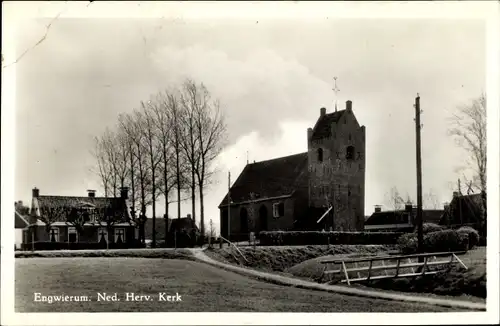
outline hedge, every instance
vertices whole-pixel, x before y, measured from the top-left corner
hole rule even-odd
[[[434,223],[424,223],[423,226],[423,234],[426,234],[432,232],[440,231],[445,230],[445,227],[442,226]]]
[[[426,252],[437,252],[460,251],[467,251],[469,248],[469,236],[465,232],[460,233],[455,230],[444,230],[440,231],[437,231],[424,234],[423,241],[423,250]],[[418,248],[418,238],[416,233],[410,233],[401,236],[398,240],[398,244],[402,253],[405,254],[412,254],[417,252]]]
[[[373,245],[377,244],[381,245],[390,244],[396,244],[398,239],[403,233],[401,232],[334,232],[312,231],[265,231],[259,233],[260,245],[325,245],[330,244],[334,245],[339,244],[364,245]]]
[[[22,244],[21,248],[26,251],[37,250],[37,251],[42,250],[87,250],[112,249],[142,248],[145,246],[137,241],[133,241],[135,242],[118,244],[116,243],[110,243],[107,247],[105,243],[93,242],[77,242],[73,243],[63,242],[44,242],[24,243]]]

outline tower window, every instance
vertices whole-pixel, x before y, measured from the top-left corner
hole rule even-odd
[[[323,149],[321,148],[320,147],[317,151],[317,158],[319,162],[323,162]]]
[[[352,146],[348,146],[346,149],[346,159],[349,160],[353,160],[354,158],[355,148]]]
[[[352,139],[352,137],[350,133],[348,139],[349,137],[349,141],[353,140]]]

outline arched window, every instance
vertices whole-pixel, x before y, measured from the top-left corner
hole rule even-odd
[[[355,149],[354,146],[348,146],[346,149],[346,159],[349,160],[353,160],[354,158],[355,153]]]
[[[323,149],[321,148],[320,147],[317,151],[317,158],[319,162],[322,162],[323,160]]]

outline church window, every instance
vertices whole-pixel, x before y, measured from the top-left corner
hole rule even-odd
[[[317,151],[317,158],[319,162],[322,162],[323,160],[323,149],[321,148],[320,147]]]
[[[354,158],[355,148],[352,146],[348,146],[346,149],[346,159],[349,160],[353,160]]]
[[[282,202],[278,203],[274,203],[273,206],[273,217],[276,218],[283,216],[284,216],[284,203]]]

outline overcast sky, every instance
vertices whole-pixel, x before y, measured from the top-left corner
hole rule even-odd
[[[206,84],[212,95],[220,100],[227,119],[229,143],[217,162],[220,172],[206,197],[206,220],[213,219],[219,225],[218,205],[227,191],[227,174],[230,170],[234,181],[244,167],[248,150],[250,162],[307,151],[307,127],[313,127],[323,106],[332,112],[335,96],[332,90],[334,76],[338,76],[338,101],[341,108],[351,99],[359,123],[366,126],[366,215],[371,214],[374,204],[385,204],[387,192],[394,186],[414,198],[416,192],[414,102],[417,92],[421,95],[422,123],[423,192],[436,192],[440,204],[449,200],[458,176],[456,169],[464,163],[462,152],[446,134],[449,123],[447,119],[457,106],[466,104],[485,90],[485,26],[483,21],[463,20],[318,19],[314,21],[284,20],[250,20],[88,19],[60,18],[54,21],[44,41],[25,55],[16,65],[17,78],[16,109],[16,199],[30,202],[32,187],[39,187],[41,195],[86,195],[86,189],[96,189],[102,195],[99,179],[89,171],[94,162],[89,152],[92,146],[92,137],[101,134],[106,127],[115,124],[119,113],[131,111],[150,96],[189,77]],[[22,27],[18,36],[20,52],[32,46],[45,34],[47,20],[33,20]],[[181,215],[191,213],[187,202]],[[163,215],[162,202],[157,205]]]

